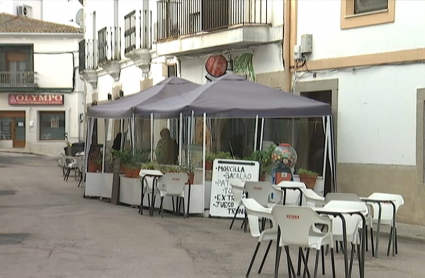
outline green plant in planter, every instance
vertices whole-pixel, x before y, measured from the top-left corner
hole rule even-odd
[[[216,158],[216,154],[211,152],[208,152],[206,155],[206,156],[205,160],[208,161],[212,161]]]
[[[298,170],[298,174],[300,175],[304,175],[315,176],[317,177],[319,174],[313,171],[308,170],[301,168]]]
[[[253,161],[258,161],[260,165],[260,176],[265,176],[271,172],[273,164],[273,162],[271,158],[272,154],[276,147],[276,146],[272,144],[265,150],[257,150],[253,152],[252,153],[250,159],[255,160]]]
[[[123,163],[124,167],[128,168],[129,169],[140,169],[141,165],[146,162],[148,161],[148,152],[144,150],[138,150],[133,153],[132,151],[126,151],[128,152],[122,156],[125,158],[125,162]]]
[[[222,159],[233,159],[233,156],[228,152],[220,151],[222,152],[219,152],[217,153],[215,158]]]
[[[141,167],[143,168],[141,169],[156,170],[157,170],[159,166],[156,161],[152,161],[147,163],[142,163]]]

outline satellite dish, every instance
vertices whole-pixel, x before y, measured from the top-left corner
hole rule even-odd
[[[80,8],[76,14],[75,23],[79,25],[81,28],[82,26],[83,14],[83,10],[81,7],[81,10]]]

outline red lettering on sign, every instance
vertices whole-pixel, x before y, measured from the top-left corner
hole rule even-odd
[[[289,219],[293,220],[297,220],[301,217],[298,215],[288,215],[287,213],[286,218]]]
[[[252,189],[257,190],[262,190],[262,187],[255,187]]]
[[[173,181],[180,181],[180,178],[172,178]]]
[[[26,105],[30,104],[37,105],[63,105],[64,103],[64,99],[63,95],[57,94],[51,94],[47,95],[39,94],[9,94],[8,100],[10,105]]]

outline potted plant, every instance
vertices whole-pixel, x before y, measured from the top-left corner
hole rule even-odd
[[[194,167],[192,161],[189,159],[188,165],[187,165],[183,167],[182,166],[182,171],[187,173],[189,182],[191,183],[189,184],[193,184],[194,182]]]
[[[205,163],[205,170],[212,170],[212,168],[213,162],[216,157],[215,153],[209,152],[206,154]]]
[[[314,189],[314,185],[315,186],[318,174],[316,172],[300,168],[298,171],[298,174],[300,178],[300,181],[305,183],[307,188],[312,189]]]
[[[272,158],[272,154],[276,146],[274,145],[270,145],[268,149],[264,150],[257,150],[252,153],[250,159],[256,161],[258,161],[260,165],[259,172],[259,180],[264,182],[267,176],[271,172],[273,163]]]
[[[113,158],[114,159],[119,159],[120,161],[120,173],[125,173],[125,167],[124,165],[130,160],[132,152],[128,150],[112,150]]]
[[[147,155],[146,151],[142,150],[139,150],[134,152],[134,154],[130,151],[128,160],[126,160],[124,165],[125,169],[125,177],[133,178],[137,178],[139,177],[139,173],[142,163],[147,161]]]
[[[95,173],[99,170],[99,166],[101,167],[102,162],[102,156],[99,149],[95,149],[89,154],[88,165],[88,172]],[[100,171],[101,169],[100,167]]]

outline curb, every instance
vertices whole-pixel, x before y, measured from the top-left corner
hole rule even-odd
[[[399,230],[397,236],[400,240],[401,239],[412,241],[421,242],[425,243],[425,237],[418,236],[412,235],[401,234]],[[385,236],[389,237],[389,232],[383,231],[380,232],[380,233]],[[374,231],[374,235],[375,233],[377,231]]]
[[[21,151],[5,150],[0,150],[0,153],[9,153],[20,154],[24,154],[37,156],[50,157],[54,157],[52,156],[51,156],[43,154],[36,153],[23,151],[21,153]]]

